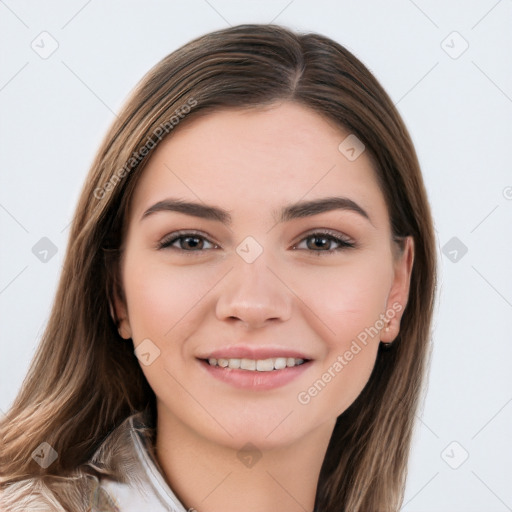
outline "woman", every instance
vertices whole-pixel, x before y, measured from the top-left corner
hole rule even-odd
[[[72,225],[65,263],[50,319],[25,384],[0,427],[3,442],[0,457],[0,510],[192,510],[213,512],[246,510],[397,511],[401,505],[411,434],[425,371],[435,290],[435,246],[431,215],[419,166],[408,132],[387,94],[364,65],[338,43],[317,34],[301,35],[274,25],[241,25],[202,36],[167,56],[146,75],[127,102],[103,142],[87,178]]]

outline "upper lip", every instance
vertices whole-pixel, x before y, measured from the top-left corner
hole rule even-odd
[[[201,359],[206,359],[213,358],[218,359],[222,358],[229,359],[235,358],[240,359],[244,358],[248,359],[261,360],[281,357],[301,359],[305,360],[309,360],[312,358],[299,351],[290,348],[268,347],[253,347],[238,345],[217,349],[203,356],[197,356]]]

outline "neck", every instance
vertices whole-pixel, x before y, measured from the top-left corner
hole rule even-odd
[[[289,512],[313,512],[319,474],[335,423],[324,424],[295,442],[282,446],[261,450],[252,445],[241,450],[215,442],[200,435],[168,412],[159,410],[157,423],[156,454],[168,484],[186,509],[199,512],[260,512],[264,510],[285,510]]]

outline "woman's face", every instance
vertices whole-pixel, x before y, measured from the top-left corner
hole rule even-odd
[[[394,253],[387,208],[367,153],[351,137],[338,148],[348,135],[313,111],[287,101],[271,108],[252,110],[226,110],[190,120],[159,145],[144,170],[133,196],[121,268],[126,305],[116,299],[116,310],[124,337],[132,338],[143,372],[156,395],[159,414],[205,438],[237,449],[249,440],[261,449],[297,441],[318,429],[332,429],[336,418],[356,399],[370,377],[380,341],[392,341],[398,333],[400,319],[406,304],[414,249],[409,238],[402,258]],[[209,357],[228,367],[210,366]],[[386,320],[390,320],[388,332],[384,330]]]

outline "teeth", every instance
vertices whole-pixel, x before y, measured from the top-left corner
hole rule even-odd
[[[256,363],[256,370],[261,372],[266,371],[270,371],[274,370],[274,360],[272,359],[268,359],[264,360],[257,360]]]
[[[280,357],[276,358],[271,358],[263,360],[255,360],[243,358],[241,359],[236,358],[228,359],[218,358],[220,359],[212,358],[208,358],[208,363],[212,366],[219,366],[225,368],[240,369],[252,371],[258,371],[262,372],[266,371],[279,370],[289,367],[297,366],[303,364],[305,360],[298,358],[291,358]]]
[[[250,370],[256,370],[257,363],[256,360],[253,360],[245,358],[241,360],[241,364],[240,367],[241,369]]]
[[[283,369],[287,367],[287,358],[283,358],[279,357],[281,358],[276,358],[273,365],[275,369],[280,370],[278,369]],[[293,358],[289,358],[292,359],[293,361]]]

